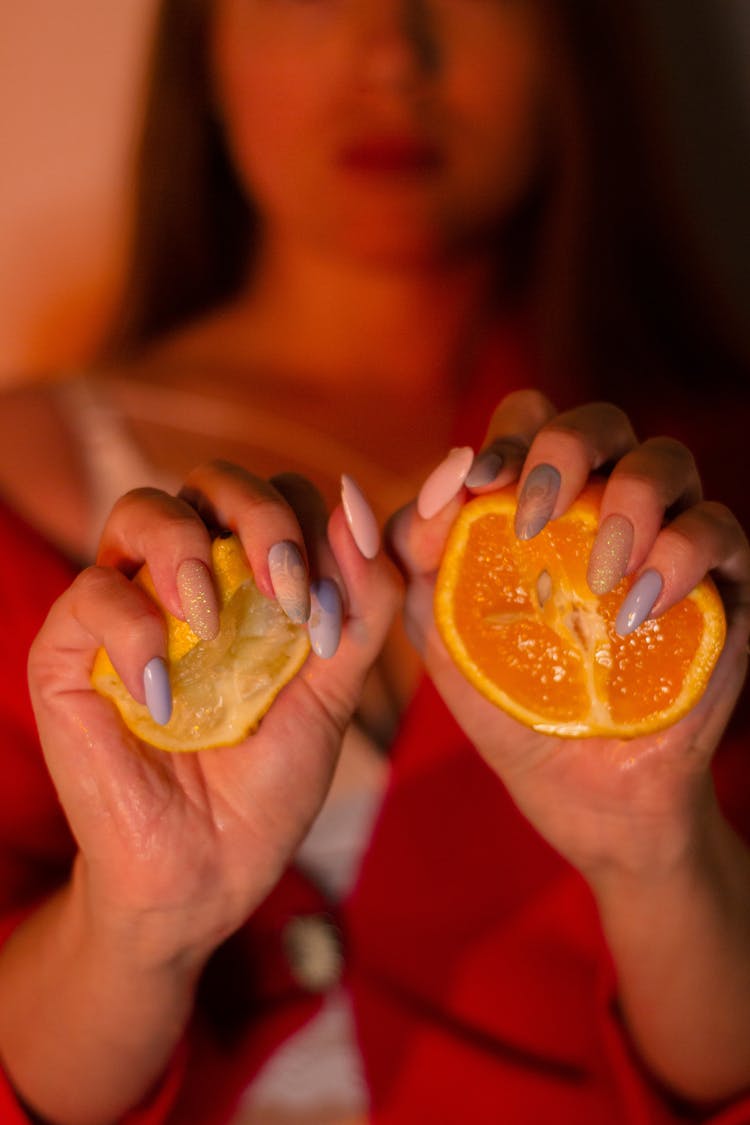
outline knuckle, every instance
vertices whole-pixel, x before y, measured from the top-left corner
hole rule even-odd
[[[669,462],[675,470],[684,474],[697,474],[697,468],[694,456],[688,447],[677,439],[667,435],[661,435],[647,439],[642,447],[644,452],[661,460]]]
[[[678,570],[689,563],[695,553],[693,538],[685,528],[678,523],[664,528],[660,534],[661,550],[665,558],[669,559],[670,565],[673,570]]]
[[[701,504],[700,509],[708,519],[722,528],[743,535],[742,528],[732,510],[725,504],[719,501],[714,501],[708,500]]]
[[[586,432],[565,424],[560,424],[557,419],[540,431],[535,440],[536,452],[546,454],[548,449],[555,450],[551,456],[564,462],[581,459],[591,462],[594,458],[595,444],[591,436]]]
[[[534,433],[556,414],[556,409],[548,398],[540,391],[535,388],[527,388],[510,392],[499,402],[492,415],[489,430],[490,434],[501,433],[508,428],[507,421],[513,419],[513,429]]]

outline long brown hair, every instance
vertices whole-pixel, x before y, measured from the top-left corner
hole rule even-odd
[[[149,70],[143,120],[136,160],[133,227],[128,272],[123,297],[108,351],[130,353],[231,296],[243,279],[255,224],[251,203],[247,200],[235,176],[213,105],[208,53],[210,0],[164,0],[159,10]]]
[[[648,357],[652,367],[678,372],[684,382],[701,381],[709,367],[729,379],[745,371],[736,327],[695,240],[670,153],[665,121],[660,114],[657,74],[632,4],[604,3],[600,0],[542,0],[549,20],[551,56],[558,71],[557,146],[548,165],[504,233],[504,252],[515,250],[515,286],[533,305],[543,363],[592,372],[608,371],[612,390]],[[258,221],[233,172],[213,105],[208,55],[211,0],[162,0],[156,31],[136,174],[134,227],[129,275],[109,352],[131,353],[231,296],[246,278]]]

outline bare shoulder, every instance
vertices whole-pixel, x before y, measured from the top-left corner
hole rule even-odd
[[[68,552],[75,554],[85,527],[87,506],[85,479],[74,436],[68,427],[58,384],[52,382],[17,384],[0,392],[0,488],[7,502],[24,518]]]
[[[2,391],[2,405],[0,409],[0,479],[4,487],[13,486],[15,478],[32,466],[36,466],[59,453],[66,439],[66,427],[56,385],[52,383],[35,383],[12,386]],[[47,443],[52,438],[51,448]]]

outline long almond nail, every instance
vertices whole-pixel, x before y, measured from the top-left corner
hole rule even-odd
[[[308,620],[310,613],[310,593],[306,567],[301,553],[297,545],[290,541],[279,541],[270,548],[268,555],[268,565],[271,582],[277,601],[289,620],[296,624],[304,624]]]
[[[588,584],[593,593],[601,596],[611,591],[626,574],[633,543],[634,531],[632,523],[624,516],[613,514],[606,518],[599,527],[590,555],[587,577]]]
[[[663,588],[663,579],[657,570],[651,569],[641,574],[624,600],[616,619],[615,626],[616,632],[622,636],[627,636],[640,626],[648,617],[660,595]]]
[[[172,697],[171,688],[167,666],[164,660],[159,657],[153,657],[144,668],[143,681],[146,705],[155,722],[163,726],[167,724],[171,716],[172,708]]]
[[[464,482],[468,488],[478,488],[492,484],[498,477],[504,465],[504,460],[501,454],[492,448],[488,448],[476,456]]]
[[[376,518],[362,491],[352,477],[344,473],[341,478],[341,497],[344,514],[352,536],[361,554],[368,560],[374,559],[380,549],[380,534]]]
[[[560,488],[561,478],[557,469],[548,464],[539,464],[532,469],[525,481],[518,503],[515,520],[515,533],[520,540],[529,540],[541,532],[551,517]]]
[[[316,654],[325,659],[331,658],[337,650],[341,636],[343,612],[341,598],[336,582],[329,578],[322,578],[311,586],[311,610],[308,628],[311,646]]]
[[[430,519],[445,507],[458,493],[465,482],[474,462],[474,453],[470,447],[458,447],[451,450],[447,457],[431,472],[420,489],[417,500],[417,512],[424,519]]]
[[[219,628],[219,608],[209,568],[200,559],[187,559],[182,562],[177,570],[176,580],[185,619],[197,637],[202,640],[211,640],[217,635]]]

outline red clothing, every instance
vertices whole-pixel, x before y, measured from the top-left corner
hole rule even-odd
[[[320,999],[296,983],[281,940],[286,922],[295,917],[325,914],[336,920],[346,956],[345,982],[352,996],[372,1100],[373,1125],[487,1125],[500,1121],[515,1125],[665,1125],[696,1119],[723,1125],[750,1125],[750,1098],[712,1114],[684,1114],[657,1089],[637,1062],[616,1014],[614,976],[590,893],[581,878],[536,834],[459,731],[429,684],[422,686],[394,748],[391,782],[357,884],[341,909],[335,909],[296,870],[291,870],[256,915],[215,955],[206,972],[193,1021],[166,1078],[147,1104],[127,1116],[128,1125],[218,1125],[227,1120],[242,1089],[273,1049],[316,1011]],[[5,722],[0,800],[0,940],[8,936],[24,913],[66,874],[75,849],[41,757],[25,685],[25,654],[50,604],[72,579],[68,566],[20,521],[0,507],[0,592],[5,630],[0,702]],[[717,763],[717,779],[727,813],[750,836],[750,770],[741,752],[747,744],[747,716],[739,713]],[[30,1125],[9,1084],[0,1077],[0,1124]]]

